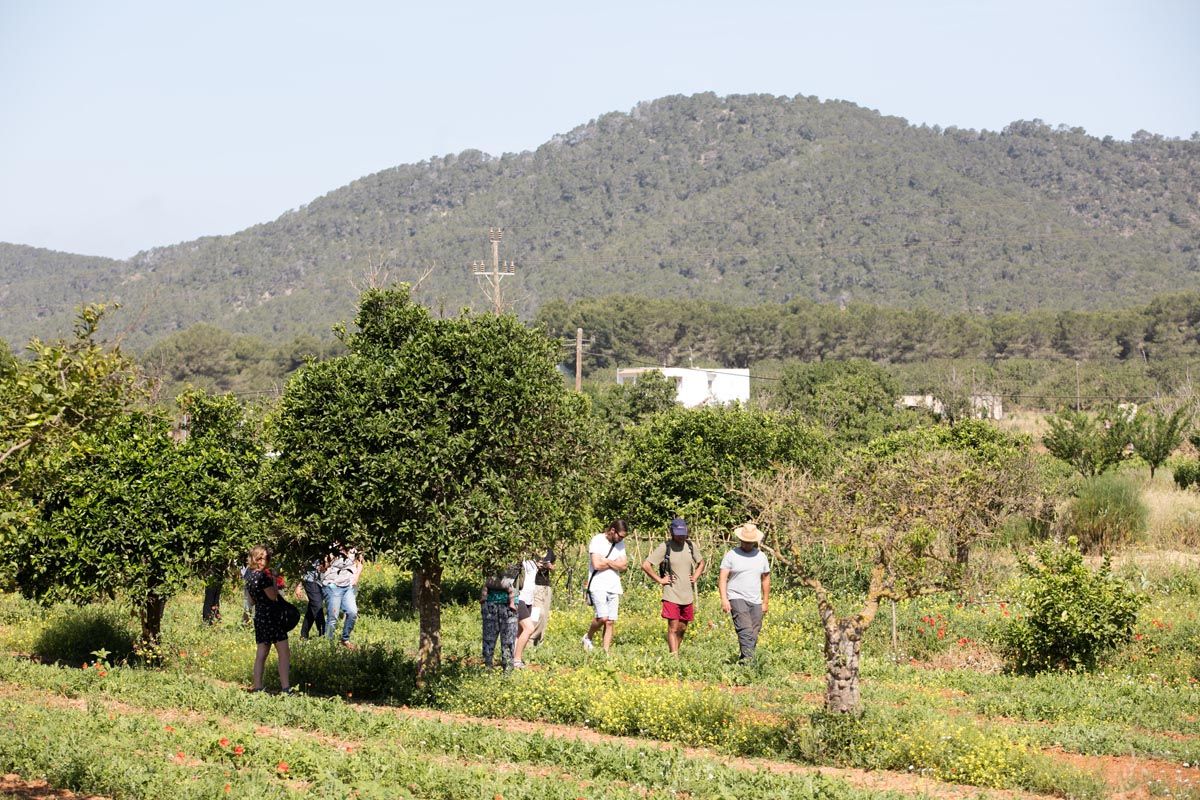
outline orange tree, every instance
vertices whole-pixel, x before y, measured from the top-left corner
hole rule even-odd
[[[282,512],[294,525],[301,547],[316,548],[335,538],[354,543],[414,570],[419,623],[418,674],[423,677],[440,663],[441,580],[445,564],[489,566],[544,543],[546,539],[579,526],[595,479],[592,470],[599,461],[586,399],[568,391],[555,368],[556,343],[510,316],[470,315],[438,319],[412,300],[407,286],[393,289],[369,289],[361,298],[354,332],[338,330],[350,353],[307,366],[287,385],[274,427],[277,451],[271,490]]]
[[[80,436],[78,448],[63,457],[61,467],[41,492],[34,517],[5,536],[0,552],[22,594],[46,601],[86,601],[117,596],[128,600],[141,619],[141,650],[150,661],[156,658],[165,603],[195,576],[227,564],[257,536],[255,485],[262,457],[259,442],[236,399],[194,393],[181,396],[181,405],[192,419],[192,436],[177,444],[168,419],[151,409],[130,409],[110,418],[105,428]]]
[[[884,600],[900,600],[956,587],[966,566],[964,548],[993,532],[1009,515],[1033,512],[1039,499],[1031,456],[1025,444],[977,421],[965,420],[954,424],[892,434],[848,455],[830,477],[821,478],[792,467],[746,479],[742,488],[756,518],[774,540],[775,551],[802,583],[814,592],[824,633],[827,675],[826,710],[835,713],[855,713],[860,707],[859,662],[862,639]],[[827,585],[831,551],[840,559],[870,565],[870,578],[864,597],[856,600],[857,612],[839,613],[837,600]]]

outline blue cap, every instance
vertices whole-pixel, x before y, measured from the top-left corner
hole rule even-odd
[[[687,537],[689,532],[687,524],[682,518],[675,517],[669,524],[669,531],[672,536]]]

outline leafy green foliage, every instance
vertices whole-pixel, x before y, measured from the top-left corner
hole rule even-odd
[[[1200,488],[1200,460],[1193,459],[1178,462],[1173,469],[1173,479],[1176,484],[1181,490],[1185,490],[1193,486]]]
[[[437,605],[443,564],[489,567],[584,527],[599,454],[585,399],[566,390],[554,366],[555,343],[509,316],[469,315],[436,320],[402,288],[364,292],[354,332],[343,334],[350,354],[307,366],[288,384],[273,430],[280,455],[273,470],[273,492],[284,514],[297,525],[299,546],[316,551],[339,537],[423,573],[428,580],[428,602],[420,604],[423,644],[432,665],[439,657]]]
[[[1141,499],[1139,487],[1126,476],[1110,473],[1083,480],[1076,495],[1065,512],[1060,525],[1064,535],[1075,538],[1085,553],[1110,554],[1132,542],[1145,531],[1149,512]]]
[[[1036,548],[1033,559],[1021,563],[1023,577],[1020,592],[1024,613],[1012,621],[1002,632],[1002,644],[1011,667],[1019,672],[1035,672],[1056,669],[1092,669],[1106,652],[1131,640],[1138,611],[1146,599],[1128,588],[1112,575],[1107,558],[1098,571],[1092,571],[1084,563],[1076,541],[1069,541],[1065,547],[1044,543]]]
[[[650,416],[674,407],[677,390],[673,381],[658,371],[651,370],[641,374],[635,382],[597,387],[593,385],[589,386],[593,401],[593,413],[613,428],[618,430],[637,423]]]
[[[868,441],[901,426],[901,414],[895,405],[900,392],[899,386],[884,368],[863,359],[788,365],[784,369],[778,389],[772,398],[773,406],[803,414],[828,429],[835,437],[856,441]]]
[[[1191,408],[1186,405],[1181,405],[1168,414],[1160,409],[1149,411],[1140,408],[1131,428],[1131,443],[1136,454],[1146,461],[1150,468],[1151,479],[1155,472],[1182,443],[1191,423]]]
[[[1128,419],[1120,413],[1107,412],[1097,417],[1084,412],[1063,409],[1047,419],[1050,430],[1043,438],[1043,443],[1051,454],[1069,464],[1085,477],[1093,477],[1102,473],[1125,459],[1130,437],[1130,425]]]
[[[143,645],[151,649],[157,642],[163,606],[193,576],[224,568],[258,536],[258,517],[254,505],[256,481],[262,451],[234,398],[188,394],[181,402],[192,416],[195,433],[177,445],[166,420],[146,411],[129,411],[109,420],[107,428],[87,434],[43,494],[36,518],[4,539],[0,557],[23,594],[48,602],[63,600],[87,601],[122,594],[142,616]]]
[[[305,542],[320,546],[335,538],[349,539],[411,568],[430,560],[488,565],[515,555],[529,545],[531,530],[550,538],[579,517],[588,488],[578,478],[594,463],[582,399],[566,391],[551,358],[553,343],[507,316],[482,315],[435,319],[402,289],[367,291],[356,321],[359,331],[346,336],[350,354],[307,366],[287,387],[273,431],[281,454],[275,463],[276,490],[286,512],[302,524]]]
[[[172,398],[189,386],[217,393],[229,392],[242,393],[280,391],[287,378],[311,358],[326,358],[344,352],[339,343],[301,335],[289,343],[273,346],[258,338],[247,335],[236,335],[206,323],[199,323],[156,342],[137,359],[147,373],[161,382],[160,395]]]
[[[30,359],[17,360],[10,358],[0,361],[0,487],[11,488],[27,497],[35,495],[54,472],[57,460],[80,449],[79,437],[98,430],[142,397],[137,371],[120,350],[97,341],[97,330],[107,311],[103,306],[86,306],[80,309],[72,338],[48,342],[35,339],[29,343]]]
[[[789,464],[820,472],[826,468],[831,455],[828,437],[798,417],[733,406],[729,407],[671,408],[627,430],[600,506],[601,517],[621,517],[642,530],[661,530],[673,516],[684,516],[692,525],[726,527],[745,520],[747,509],[736,488],[743,474],[764,474],[780,464]]]
[[[113,662],[126,661],[134,654],[137,633],[131,628],[127,611],[111,605],[96,604],[80,608],[72,606],[56,608],[50,615],[47,625],[41,630],[33,644],[32,654],[43,662],[61,664],[68,667],[79,667],[94,660],[93,653],[103,650]]]

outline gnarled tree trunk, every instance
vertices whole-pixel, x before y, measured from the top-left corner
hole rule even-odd
[[[818,608],[824,630],[827,679],[825,705],[828,713],[857,714],[861,706],[859,675],[862,636],[876,616],[881,599],[895,596],[885,585],[883,568],[878,565],[872,571],[872,576],[865,605],[860,613],[852,617],[839,618],[826,591],[818,579],[810,579],[805,581],[816,593]]]
[[[422,684],[428,675],[440,666],[441,647],[440,632],[441,634],[440,606],[441,584],[443,568],[437,560],[425,560],[415,575],[417,602],[417,610],[419,618],[419,644],[417,660],[417,683]]]
[[[854,714],[859,712],[861,701],[859,682],[859,670],[862,634],[863,630],[855,624],[855,619],[839,619],[825,626],[825,650],[827,677],[827,684],[825,702],[826,710],[832,713]]]

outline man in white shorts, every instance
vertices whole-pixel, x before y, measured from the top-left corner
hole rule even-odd
[[[593,537],[589,544],[589,573],[587,591],[589,603],[594,607],[594,618],[587,633],[581,640],[585,650],[591,651],[594,646],[592,639],[596,633],[603,629],[602,647],[606,653],[610,650],[619,608],[620,597],[623,591],[619,574],[626,570],[628,563],[623,541],[627,532],[626,523],[616,518],[604,532]]]

